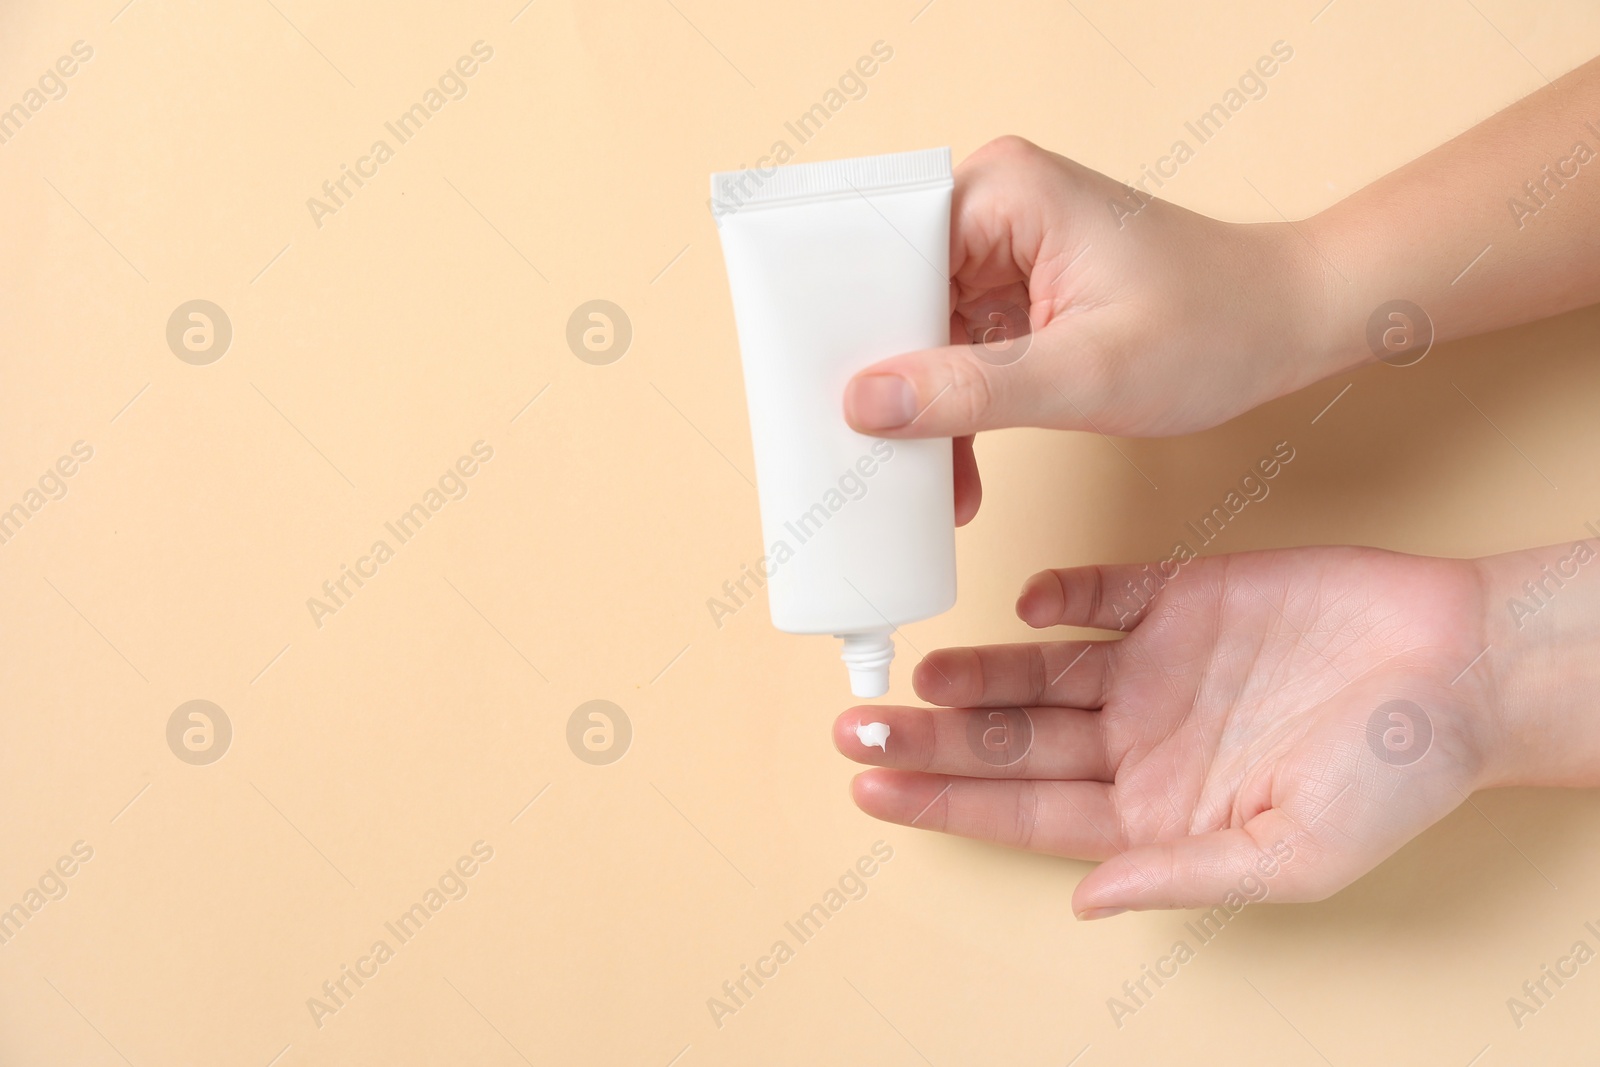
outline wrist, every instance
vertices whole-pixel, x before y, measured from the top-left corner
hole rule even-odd
[[[1476,560],[1483,592],[1484,632],[1489,648],[1480,665],[1488,682],[1492,743],[1486,785],[1564,786],[1583,787],[1600,785],[1600,722],[1591,713],[1600,682],[1600,540],[1582,540]]]
[[[1349,269],[1336,266],[1325,246],[1334,240],[1324,219],[1320,216],[1308,220],[1267,224],[1260,228],[1272,250],[1262,258],[1268,266],[1267,290],[1282,313],[1277,324],[1276,357],[1288,363],[1290,377],[1281,392],[1287,394],[1374,359],[1363,343],[1365,316],[1358,316],[1344,275]]]
[[[1310,348],[1313,360],[1326,377],[1377,361],[1386,348],[1375,352],[1367,335],[1377,307],[1403,294],[1378,295],[1384,283],[1373,278],[1374,267],[1363,259],[1361,238],[1343,225],[1338,210],[1329,209],[1292,226],[1305,263],[1302,269],[1308,288]],[[1389,334],[1390,348],[1399,347],[1401,342],[1417,343],[1421,338],[1417,333],[1408,338],[1401,331]],[[1404,350],[1389,358],[1396,363],[1408,359]],[[1431,341],[1431,326],[1422,324],[1427,341]],[[1410,354],[1413,359],[1426,349],[1416,348]]]

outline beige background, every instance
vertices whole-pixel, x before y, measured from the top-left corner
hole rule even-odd
[[[1479,0],[1181,3],[828,2],[777,8],[712,0],[478,0],[452,5],[329,5],[300,0],[100,0],[0,6],[0,108],[12,105],[79,39],[95,54],[0,150],[5,239],[0,249],[0,507],[10,506],[79,439],[95,454],[1,551],[1,908],[18,902],[78,840],[94,854],[0,951],[0,1063],[9,1064],[675,1064],[1556,1063],[1591,1055],[1600,965],[1589,966],[1519,1031],[1505,1002],[1600,920],[1600,805],[1590,793],[1485,793],[1333,901],[1247,910],[1119,1030],[1106,1002],[1183,934],[1184,913],[1075,923],[1067,899],[1087,867],[876,824],[853,809],[827,726],[848,699],[833,643],[774,633],[761,600],[716,628],[705,601],[760,552],[750,450],[725,278],[705,200],[708,171],[752,163],[878,39],[895,55],[797,157],[810,160],[951,144],[958,159],[1000,132],[1019,133],[1128,180],[1279,39],[1296,55],[1164,191],[1185,206],[1239,221],[1312,213],[1600,51],[1600,14],[1590,5]],[[892,696],[906,701],[913,648],[1023,637],[1010,605],[1023,578],[1045,565],[1155,558],[1275,441],[1290,439],[1299,457],[1214,548],[1350,541],[1439,554],[1476,554],[1578,537],[1597,504],[1600,313],[1586,312],[1326,382],[1204,435],[1155,443],[1012,431],[979,442],[988,491],[982,516],[959,534],[962,599],[949,615],[908,628]],[[705,1005],[880,838],[895,850],[869,887],[719,1029]],[[495,457],[335,615],[315,626],[306,602],[480,439]],[[320,229],[305,205],[479,39],[494,59]],[[320,1029],[306,1005],[480,839],[494,857]],[[635,335],[611,366],[581,363],[563,340],[572,309],[599,297],[625,308]],[[591,767],[567,748],[567,717],[588,699],[616,701],[634,729],[625,759]],[[219,362],[193,367],[167,348],[168,315],[196,297],[225,308],[235,339]],[[167,747],[167,719],[192,698],[219,704],[235,731],[223,759],[192,767]]]

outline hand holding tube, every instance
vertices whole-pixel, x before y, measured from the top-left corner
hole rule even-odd
[[[1036,426],[1128,436],[1161,436],[1205,430],[1266,401],[1386,354],[1372,345],[1369,328],[1382,309],[1401,299],[1423,310],[1434,342],[1500,329],[1600,302],[1600,259],[1592,251],[1600,220],[1600,184],[1574,170],[1600,153],[1600,62],[1596,59],[1311,218],[1258,224],[1228,224],[1187,211],[1014,137],[1000,138],[974,153],[956,169],[950,254],[951,346],[897,355],[863,370],[846,389],[845,416],[858,431],[889,437],[955,437],[956,519],[964,523],[977,511],[980,491],[970,435],[999,427]]]

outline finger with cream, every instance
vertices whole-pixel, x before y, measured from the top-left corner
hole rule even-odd
[[[875,697],[887,693],[895,628],[948,611],[956,597],[951,439],[886,440],[858,434],[844,421],[841,397],[853,374],[895,354],[949,343],[948,253],[952,181],[948,148],[890,155],[713,174],[712,203],[727,268],[744,374],[769,575],[769,606],[775,627],[795,634],[833,634],[840,638],[854,696]]]
[[[855,732],[860,743],[865,747],[878,747],[886,754],[887,748],[887,743],[891,730],[888,724],[880,722],[858,724],[855,728]]]

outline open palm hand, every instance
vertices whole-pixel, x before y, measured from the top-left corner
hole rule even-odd
[[[1134,909],[1215,904],[1262,877],[1273,900],[1318,900],[1347,885],[1489,782],[1497,702],[1487,661],[1483,585],[1474,564],[1357,548],[1307,548],[1197,559],[1161,567],[1107,566],[1043,572],[1027,582],[1016,609],[1026,623],[1128,630],[1121,641],[1068,641],[937,650],[920,663],[913,678],[917,694],[940,708],[865,706],[849,709],[835,724],[835,744],[851,759],[881,766],[857,776],[853,792],[860,808],[877,818],[1063,856],[1105,861],[1078,886],[1072,906],[1083,917]],[[892,728],[885,752],[861,744],[854,727],[878,720]]]

